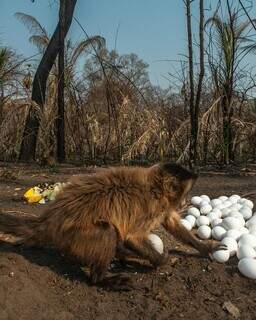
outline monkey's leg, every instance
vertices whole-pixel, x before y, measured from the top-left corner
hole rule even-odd
[[[167,262],[167,257],[165,254],[161,254],[155,250],[152,246],[150,242],[147,238],[139,236],[129,236],[129,238],[125,241],[124,245],[130,250],[140,257],[144,259],[145,259],[149,260],[151,264],[155,267],[162,265]]]
[[[168,217],[167,217],[163,224],[163,225],[167,231],[171,233],[176,239],[181,241],[184,243],[189,245],[193,247],[197,250],[203,255],[207,255],[212,252],[217,250],[226,249],[226,246],[220,245],[212,241],[209,242],[201,241],[194,236],[192,232],[188,231],[180,222],[180,218],[178,214],[179,213],[174,212]]]
[[[90,275],[92,283],[97,283],[101,282],[104,278],[111,261],[114,257],[116,252],[117,239],[117,235],[115,229],[107,223],[100,223],[93,228],[91,236],[89,240],[89,245],[86,253],[87,257],[86,258],[90,260]]]
[[[100,284],[109,287],[113,290],[129,290],[133,287],[129,277],[120,274],[116,275],[109,274],[107,271],[110,264],[116,253],[117,241],[117,234],[115,228],[107,223],[108,222],[100,221],[89,231],[85,232],[85,236],[83,238],[83,243],[85,243],[84,257],[83,261],[88,263],[90,267],[90,279],[93,284]]]

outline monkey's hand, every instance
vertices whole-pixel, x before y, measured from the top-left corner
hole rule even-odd
[[[227,250],[227,246],[213,241],[208,241],[210,242],[202,242],[199,248],[198,249],[200,253],[204,256],[207,256],[211,258],[212,260],[212,255],[215,251],[222,250]]]

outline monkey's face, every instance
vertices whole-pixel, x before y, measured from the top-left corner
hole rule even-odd
[[[175,184],[173,187],[174,187],[175,195],[172,202],[173,202],[174,205],[176,210],[180,212],[184,212],[187,208],[189,204],[188,195],[192,188],[195,182],[195,180],[193,179],[189,179],[184,181],[176,183]]]
[[[152,181],[152,185],[157,189],[157,187],[164,198],[168,200],[170,206],[174,209],[178,211],[182,211],[187,207],[188,201],[187,197],[189,192],[192,188],[197,178],[197,175],[187,170],[180,166],[175,164],[168,163],[161,165],[162,164],[152,166],[150,169],[153,177]]]
[[[182,212],[187,208],[189,203],[188,196],[188,195],[192,188],[195,182],[195,179],[189,179],[187,180],[182,182],[181,185],[181,190],[179,198],[178,208],[177,209],[181,212]]]

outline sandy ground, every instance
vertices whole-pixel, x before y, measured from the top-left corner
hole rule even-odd
[[[79,265],[60,254],[50,250],[19,248],[0,242],[0,320],[36,320],[107,319],[188,319],[192,320],[219,319],[235,319],[231,309],[228,313],[225,307],[225,303],[231,303],[240,311],[240,319],[256,319],[256,282],[245,278],[238,273],[236,258],[232,259],[226,264],[218,264],[207,259],[198,257],[192,249],[183,246],[162,230],[157,230],[159,234],[170,251],[169,263],[155,271],[148,267],[135,264],[122,267],[115,265],[112,272],[117,272],[121,271],[133,278],[136,284],[135,289],[128,291],[113,291],[109,288],[91,286]],[[87,169],[66,166],[57,170],[40,169],[27,166],[10,166],[7,179],[0,180],[0,209],[4,211],[19,211],[21,215],[25,213],[41,214],[44,205],[27,205],[21,197],[29,187],[41,182],[64,182],[73,174],[81,173]],[[216,175],[204,174],[197,183],[192,194],[206,194],[212,196],[242,194],[256,190],[256,176]],[[256,198],[251,199],[256,203]]]

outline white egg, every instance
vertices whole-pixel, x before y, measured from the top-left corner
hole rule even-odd
[[[227,230],[232,229],[240,229],[242,226],[240,220],[236,218],[232,217],[227,217],[223,219],[222,224],[221,226],[225,229]]]
[[[236,229],[231,229],[227,231],[225,235],[225,237],[229,237],[235,239],[233,240],[237,240],[239,239],[241,235],[241,231]]]
[[[251,279],[256,279],[256,260],[252,258],[244,258],[239,261],[238,266],[239,271],[246,277],[250,278]]]
[[[221,226],[215,226],[212,230],[212,237],[216,240],[220,240],[218,241],[222,240],[222,237],[223,239],[226,233],[226,230]]]
[[[229,217],[233,217],[238,219],[240,221],[242,228],[245,224],[245,221],[242,214],[241,213],[237,211],[234,211],[229,213]]]
[[[248,200],[245,198],[240,198],[238,201],[238,203],[242,204],[246,201]]]
[[[201,197],[197,196],[195,196],[191,198],[191,204],[193,204],[195,206],[199,206],[202,201]]]
[[[243,216],[241,212],[237,210],[231,210],[229,214],[229,216],[234,217],[238,217],[236,218],[243,219],[244,220]]]
[[[213,252],[213,254],[212,255],[215,260],[221,263],[227,262],[229,260],[230,254],[228,250],[220,250]]]
[[[248,245],[241,245],[243,246],[238,246],[237,255],[238,259],[240,260],[244,258],[255,258],[256,256],[256,252],[253,247],[252,247]]]
[[[223,217],[222,216],[222,213],[220,209],[216,208],[215,207],[212,211],[212,212],[216,212],[217,213],[219,218]]]
[[[247,219],[246,226],[247,228],[248,226],[248,228],[252,225],[256,224],[256,215],[253,215],[248,221]]]
[[[184,219],[180,219],[180,222],[186,229],[190,231],[192,229],[192,225],[191,224],[188,220]]]
[[[204,200],[202,200],[200,204],[200,208],[204,206],[210,205],[209,202],[208,202]]]
[[[237,203],[239,199],[240,201],[241,197],[238,195],[233,195],[229,197],[229,200],[233,203]]]
[[[222,202],[222,204],[216,206],[214,209],[217,209],[222,211],[225,207],[225,206]]]
[[[223,203],[222,202],[220,199],[213,199],[213,201],[212,199],[210,203],[213,208],[214,208],[219,205]]]
[[[219,196],[221,197],[217,198],[223,202],[224,202],[229,199],[228,198],[227,196],[226,196]]]
[[[238,247],[236,240],[231,237],[224,236],[226,237],[222,239],[221,243],[227,246],[227,248],[230,254],[230,256],[232,256],[236,254]]]
[[[245,204],[247,206],[251,209],[253,209],[254,205],[252,201],[250,200],[246,200],[246,202],[245,200],[243,204]]]
[[[197,218],[198,217],[200,216],[200,212],[198,208],[192,207],[188,209],[187,212],[188,215],[192,215]]]
[[[188,215],[184,218],[189,221],[192,227],[192,229],[195,225],[196,220],[195,216],[191,215]]]
[[[249,206],[245,204],[247,203],[245,203],[241,205],[241,209],[244,208],[242,209],[250,210],[252,213],[252,208]]]
[[[211,211],[211,212],[207,214],[208,219],[209,217],[210,222],[214,220],[219,218],[219,217],[218,213]]]
[[[225,217],[229,216],[229,214],[231,211],[231,209],[230,208],[224,208],[221,210],[222,214],[222,218],[227,218]]]
[[[241,233],[241,235],[246,234],[250,233],[249,232],[249,229],[245,227],[240,228],[239,230]]]
[[[245,245],[249,245],[254,248],[256,248],[256,237],[254,235],[250,234],[244,234],[239,238],[239,242],[238,245],[240,246]]]
[[[224,201],[226,202],[223,202],[223,204],[225,207],[226,208],[227,208],[231,206],[232,206],[232,202],[228,200]]]
[[[252,236],[256,237],[256,229],[255,231],[252,231],[248,234],[254,235]]]
[[[205,195],[201,195],[200,198],[203,200],[208,202],[209,204],[210,200],[209,196]]]
[[[199,227],[202,225],[209,225],[210,223],[210,221],[208,217],[204,216],[199,216],[201,217],[198,217],[196,221],[196,225]]]
[[[216,226],[221,225],[221,224],[223,220],[220,218],[219,218],[212,220],[211,223],[212,228],[214,228]]]
[[[152,245],[155,250],[161,254],[162,254],[164,250],[164,246],[162,241],[160,237],[155,234],[150,234],[149,233],[148,238]]]
[[[200,210],[201,214],[207,214],[211,212],[212,210],[212,206],[208,204],[209,205],[207,205],[200,207]]]
[[[249,226],[249,231],[250,233],[255,231],[256,233],[256,224],[253,224]]]
[[[252,211],[249,207],[245,206],[244,206],[238,211],[241,213],[245,220],[247,220],[251,218],[252,216]]]
[[[211,236],[211,228],[209,226],[205,225],[201,225],[197,230],[197,235],[202,239],[209,239]]]
[[[232,210],[239,211],[243,206],[241,204],[237,203],[233,204],[232,205],[230,208],[232,212]]]

